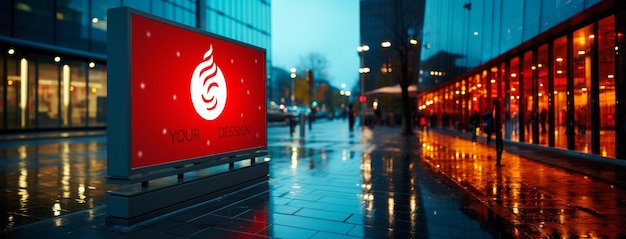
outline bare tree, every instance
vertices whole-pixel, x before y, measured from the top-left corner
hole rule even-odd
[[[322,82],[326,80],[326,71],[328,66],[328,62],[327,58],[323,55],[316,52],[312,52],[307,55],[300,57],[299,70],[303,75],[308,73],[307,70],[310,71],[310,75],[306,75],[307,81],[309,84],[309,91],[307,99],[307,103],[310,103],[314,100],[321,100],[319,99],[314,99],[317,98],[315,90],[315,86]],[[309,82],[309,77],[314,78],[314,82]]]
[[[390,46],[389,47],[392,51],[391,60],[392,74],[397,81],[401,88],[402,135],[413,135],[412,124],[412,107],[416,106],[411,103],[408,88],[412,84],[416,84],[419,73],[420,55],[421,54],[423,21],[424,11],[424,0],[384,0],[388,9],[383,21],[388,30]]]
[[[316,75],[320,75],[324,74],[327,69],[329,63],[326,57],[323,55],[317,52],[311,52],[307,55],[303,56],[300,57],[300,65],[299,63],[300,68],[312,70]]]

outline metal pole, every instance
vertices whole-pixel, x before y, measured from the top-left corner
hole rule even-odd
[[[360,124],[362,129],[364,129],[364,121],[365,105],[365,101],[363,101],[364,93],[364,67],[364,50],[360,51],[361,70],[360,75],[360,86],[361,96],[359,99],[360,102],[361,100],[361,110]]]

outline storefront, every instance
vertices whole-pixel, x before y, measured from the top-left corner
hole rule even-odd
[[[2,45],[3,53],[0,59],[0,75],[6,80],[0,87],[2,94],[0,110],[0,128],[8,132],[16,130],[35,129],[42,130],[60,128],[71,128],[102,127],[106,125],[106,99],[107,95],[106,78],[106,67],[103,59],[96,61],[66,54],[53,53],[21,46]]]
[[[418,109],[426,114],[436,114],[439,119],[446,113],[453,123],[458,122],[459,130],[469,130],[468,122],[470,114],[475,111],[480,114],[491,110],[493,101],[498,100],[503,103],[502,115],[505,140],[540,145],[602,156],[608,158],[626,159],[626,150],[622,149],[626,142],[626,118],[625,103],[626,96],[623,49],[626,49],[623,33],[626,28],[626,14],[623,4],[611,1],[597,4],[586,11],[582,12],[495,58],[432,90],[422,93],[418,99]]]

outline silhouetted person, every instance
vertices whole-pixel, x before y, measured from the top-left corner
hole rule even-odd
[[[382,125],[382,112],[380,108],[381,107],[377,107],[374,112],[375,116],[375,118],[376,122],[372,125],[374,126],[375,125]]]
[[[348,112],[349,124],[349,130],[352,131],[354,127],[356,115],[356,113],[353,109],[353,105],[351,103],[348,108]]]
[[[472,141],[475,142],[476,142],[477,137],[476,134],[476,130],[479,126],[480,120],[480,118],[477,112],[475,111],[473,111],[472,115],[471,115],[469,120],[470,126],[470,128],[472,132]]]
[[[432,113],[429,120],[430,120],[430,127],[434,128],[436,127],[437,115],[434,113]]]

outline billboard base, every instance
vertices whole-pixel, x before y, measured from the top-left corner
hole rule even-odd
[[[107,211],[106,224],[110,226],[115,226],[130,227],[136,224],[188,207],[201,203],[250,186],[268,180],[269,176],[269,162],[257,162],[251,165],[221,173],[187,181],[175,183],[171,185],[162,186],[154,189],[145,189],[140,190],[129,188],[124,188],[113,191],[107,192]]]

